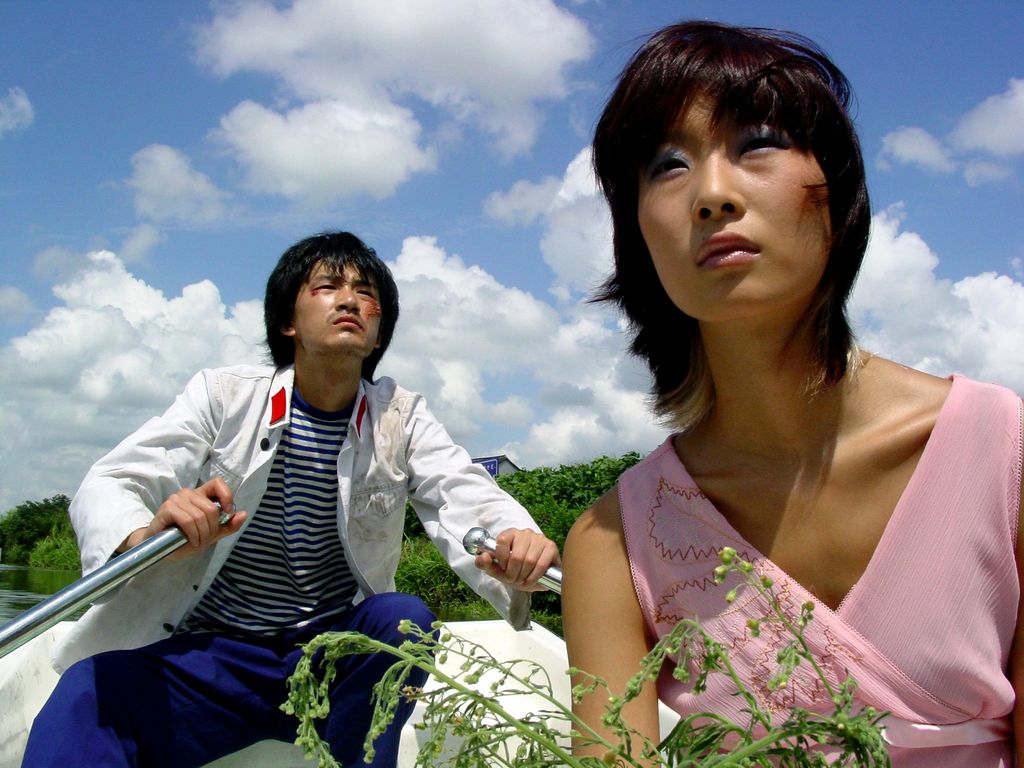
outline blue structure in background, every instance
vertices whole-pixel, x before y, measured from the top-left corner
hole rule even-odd
[[[502,475],[513,474],[521,469],[505,455],[498,455],[496,456],[473,458],[472,461],[483,466],[492,477],[496,477]]]

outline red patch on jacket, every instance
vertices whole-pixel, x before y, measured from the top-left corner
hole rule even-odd
[[[358,409],[356,421],[356,427],[357,435],[361,436],[361,427],[363,418],[367,408],[367,398],[364,396],[361,400]]]
[[[286,393],[283,387],[278,392],[273,395],[271,399],[271,414],[270,423],[272,424],[284,418],[286,411]]]

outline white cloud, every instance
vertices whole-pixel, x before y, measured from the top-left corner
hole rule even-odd
[[[0,285],[0,321],[11,322],[21,321],[33,311],[34,307],[30,298],[20,289],[11,285]]]
[[[164,240],[164,235],[150,223],[143,223],[136,226],[128,235],[123,242],[118,252],[125,261],[130,263],[144,260],[153,248]]]
[[[201,367],[261,359],[262,304],[244,301],[229,308],[222,304],[218,290],[209,280],[184,287],[180,296],[169,298],[126,271],[121,260],[110,252],[90,253],[85,269],[53,289],[58,302],[37,326],[0,349],[0,425],[9,436],[0,447],[0,462],[11,481],[0,484],[0,509],[30,499],[72,492],[92,462],[147,418],[165,409],[190,375]]]
[[[408,237],[391,265],[402,295],[402,314],[394,342],[379,371],[422,393],[455,438],[478,454],[508,453],[521,466],[553,465],[654,448],[667,433],[653,422],[645,401],[649,380],[643,366],[624,352],[625,340],[613,311],[581,302],[553,304],[500,281],[480,267],[444,250],[434,237]],[[0,448],[0,463],[19,484],[0,488],[0,505],[72,491],[90,463],[150,415],[162,411],[194,371],[202,367],[263,358],[260,341],[261,305],[255,300],[224,307],[217,287],[208,281],[186,286],[172,298],[132,275],[112,252],[90,253],[85,269],[54,288],[58,303],[38,325],[0,350],[0,427],[9,438]],[[871,246],[850,307],[861,342],[880,354],[942,375],[954,371],[1024,389],[1024,285],[1008,276],[985,273],[953,281],[937,277],[938,257],[917,234],[903,229],[898,208],[875,216]],[[552,234],[564,221],[553,216],[545,222]]]
[[[952,141],[960,147],[969,150],[978,150],[999,157],[1008,157],[1024,154],[1024,79],[1011,79],[1005,92],[989,97],[961,118],[951,136]]]
[[[485,378],[529,371],[538,355],[543,355],[546,338],[557,328],[561,320],[553,308],[520,290],[502,285],[480,267],[467,265],[457,256],[447,254],[432,237],[407,238],[392,268],[402,299],[402,313],[394,342],[383,362],[382,370],[393,371],[400,380],[411,380],[430,395],[436,409],[452,433],[466,439],[476,435],[482,421],[490,418],[484,394]]]
[[[0,98],[0,139],[6,134],[25,129],[34,122],[34,109],[25,91],[19,87],[13,87],[8,90],[6,97]]]
[[[51,246],[38,253],[33,257],[32,270],[35,276],[49,284],[53,284],[68,279],[86,265],[87,261],[85,254],[76,252],[61,246]]]
[[[938,173],[949,173],[962,170],[965,182],[973,188],[1006,180],[1015,175],[1012,166],[1007,164],[1006,159],[1024,154],[1024,79],[1011,79],[1005,92],[989,97],[960,118],[956,126],[944,142],[921,127],[904,127],[885,135],[878,161],[880,168],[890,169],[892,162],[914,166]],[[970,157],[968,153],[980,153],[982,157]],[[991,157],[997,158],[1000,162],[992,162]]]
[[[613,265],[611,223],[607,205],[597,186],[592,170],[590,149],[586,147],[569,163],[561,186],[546,216],[546,228],[541,240],[541,248],[545,261],[556,274],[555,290],[563,295],[570,290],[589,295],[607,276]]]
[[[584,23],[549,0],[451,0],[416,4],[399,0],[364,3],[353,0],[298,0],[280,8],[264,1],[223,4],[197,37],[198,58],[221,77],[252,71],[268,74],[281,85],[283,115],[251,102],[240,105],[221,122],[224,133],[248,171],[249,180],[261,190],[293,198],[334,199],[363,190],[378,197],[389,194],[412,173],[434,169],[433,150],[419,143],[424,123],[438,126],[437,142],[458,132],[452,125],[472,127],[490,136],[499,152],[509,159],[527,151],[537,139],[543,102],[563,98],[569,91],[568,70],[589,56],[595,44]],[[305,137],[326,152],[327,168],[319,172],[308,162],[313,151],[300,145]],[[386,140],[369,140],[363,126],[374,126]],[[375,181],[364,169],[373,168],[385,178]],[[241,116],[258,120],[254,128],[240,122]],[[330,143],[340,136],[341,146]]]
[[[135,190],[134,206],[137,214],[152,221],[164,221],[171,220],[195,223],[207,223],[222,218],[226,212],[224,195],[206,175],[194,169],[186,155],[167,145],[154,144],[137,151],[132,158],[133,171],[126,183]]]
[[[586,460],[602,454],[654,448],[664,433],[654,425],[643,401],[648,380],[630,374],[634,362],[624,354],[624,341],[609,311],[581,303],[561,311],[529,294],[498,282],[487,272],[445,252],[432,237],[408,238],[392,268],[402,296],[402,315],[393,345],[381,365],[381,371],[427,394],[431,406],[457,440],[480,445],[484,452],[506,451],[524,466]],[[488,385],[504,381],[512,375],[522,388],[537,386],[549,396],[527,400],[521,394],[492,403],[488,398]],[[529,415],[534,421],[521,438],[482,443],[486,436],[481,434],[488,423],[502,427],[513,426]]]
[[[562,180],[547,176],[539,182],[518,181],[506,192],[494,192],[485,201],[485,210],[491,217],[509,224],[530,223],[539,218],[544,228],[540,246],[545,261],[555,274],[553,292],[563,301],[573,301],[581,294],[590,294],[607,276],[613,265],[611,224],[607,206],[593,176],[590,148],[584,148],[569,162]]]
[[[254,190],[322,204],[359,194],[367,194],[380,199],[388,196],[413,173],[435,168],[434,152],[417,145],[420,128],[407,110],[385,104],[382,109],[365,110],[337,101],[320,101],[307,104],[283,115],[246,100],[222,119],[219,135],[228,145],[246,171],[248,185]]]
[[[506,192],[492,192],[484,202],[485,213],[492,218],[507,224],[529,224],[536,220],[541,214],[549,209],[561,186],[561,180],[551,175],[536,183],[525,180],[519,180]]]
[[[954,281],[936,276],[939,259],[918,234],[902,230],[900,209],[890,209],[874,216],[871,242],[849,307],[862,345],[881,355],[942,376],[955,372],[1003,384],[1024,393],[1024,322],[1024,285],[1008,276],[985,272]]]
[[[635,364],[622,354],[623,339],[605,312],[585,304],[562,311],[520,289],[502,284],[486,271],[444,251],[432,237],[408,238],[392,265],[402,295],[402,314],[394,342],[379,370],[422,392],[456,439],[478,453],[508,452],[526,466],[589,459],[601,454],[651,449],[662,438],[643,406],[644,379],[625,375]],[[35,328],[0,349],[0,425],[13,436],[0,449],[0,461],[18,487],[0,485],[0,507],[73,490],[91,463],[149,416],[163,411],[194,371],[206,366],[261,360],[261,304],[253,300],[225,308],[217,288],[209,280],[186,286],[172,298],[130,273],[113,252],[90,253],[82,270],[53,289],[58,303]],[[532,388],[548,394],[537,400],[528,394]]]
[[[493,405],[489,410],[489,419],[495,423],[517,428],[527,426],[534,419],[534,411],[528,399],[519,395],[515,395]]]
[[[966,183],[973,188],[1002,181],[1011,178],[1014,173],[1007,166],[985,161],[972,161],[965,164],[963,173]]]
[[[914,165],[934,172],[947,173],[955,171],[957,166],[942,142],[920,127],[903,127],[884,136],[880,159],[883,167],[887,167],[887,161],[892,160],[900,163]]]

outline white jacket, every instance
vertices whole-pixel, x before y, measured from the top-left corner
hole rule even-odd
[[[359,587],[357,602],[374,593],[393,591],[402,541],[406,500],[410,499],[426,531],[458,575],[518,629],[529,625],[529,595],[500,583],[475,567],[461,543],[464,532],[476,525],[497,533],[511,527],[539,530],[527,511],[506,493],[457,445],[427,408],[422,397],[383,377],[375,383],[361,381],[347,437],[338,456],[338,532]],[[130,532],[147,525],[162,502],[175,491],[220,477],[233,489],[235,509],[249,512],[248,525],[259,506],[281,435],[289,420],[293,374],[292,367],[241,366],[200,371],[162,416],[149,420],[92,467],[71,503],[70,515],[79,540],[84,574],[106,563]],[[57,670],[103,650],[138,647],[168,637],[203,596],[239,537],[233,534],[196,555],[172,562],[162,561],[137,576],[82,616],[53,653]]]

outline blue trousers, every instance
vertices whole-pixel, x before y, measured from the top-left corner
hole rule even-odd
[[[266,738],[294,742],[298,720],[279,711],[287,695],[286,681],[302,654],[297,646],[324,631],[357,631],[396,646],[406,638],[396,629],[400,619],[409,619],[427,630],[435,617],[418,598],[397,592],[373,595],[340,617],[328,619],[326,625],[307,627],[274,637],[238,637],[209,633],[184,633],[139,649],[102,653],[72,665],[60,678],[56,689],[33,723],[22,768],[145,766],[199,766]],[[371,689],[396,659],[388,653],[340,658],[330,693],[330,713],[320,733],[331,746],[332,754],[345,768],[364,765],[363,742],[372,718]],[[376,756],[370,766],[396,767],[401,728],[412,712],[413,702],[402,702],[390,728],[374,742]],[[423,686],[426,673],[410,677],[409,685]]]

